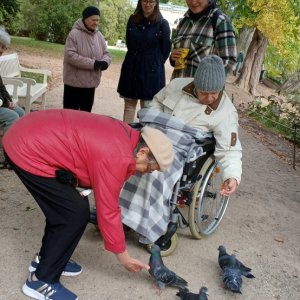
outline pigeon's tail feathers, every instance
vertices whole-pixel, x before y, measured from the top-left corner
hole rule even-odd
[[[239,290],[230,290],[234,293],[238,293],[241,294],[243,293]]]
[[[242,274],[243,275],[247,278],[255,278],[255,276],[251,274],[246,272],[246,274],[243,274],[243,271]]]
[[[239,269],[242,271],[249,272],[251,272],[252,269],[249,268],[243,265],[242,265],[240,267],[239,265]]]
[[[178,286],[182,292],[188,293],[189,291],[190,290],[185,287],[187,285],[184,286]],[[180,292],[179,291],[179,293],[180,293]]]
[[[179,297],[180,297],[181,300],[187,300],[188,298],[188,294],[185,292],[181,290],[178,291],[176,295]]]
[[[178,282],[178,284],[183,284],[181,285],[187,286],[188,284],[188,282],[182,278],[177,275],[176,275]]]

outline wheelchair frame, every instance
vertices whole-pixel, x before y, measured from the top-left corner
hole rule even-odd
[[[172,254],[177,247],[178,239],[176,232],[178,228],[178,223],[181,229],[189,227],[194,238],[201,239],[210,234],[215,230],[220,223],[226,210],[230,197],[221,196],[219,192],[223,187],[217,166],[217,162],[213,154],[215,149],[215,138],[208,138],[203,140],[196,140],[190,147],[183,170],[183,174],[174,187],[173,196],[170,201],[170,220],[165,234],[154,243],[160,246],[162,256],[167,256]],[[189,208],[189,218],[187,221],[176,204],[180,191],[187,199],[186,204]],[[204,154],[194,161],[191,161],[193,150],[201,145]],[[131,127],[138,130],[143,126],[139,123],[130,123]],[[210,215],[206,210],[210,205]],[[149,251],[152,244],[146,245]],[[214,182],[219,179],[220,184]]]

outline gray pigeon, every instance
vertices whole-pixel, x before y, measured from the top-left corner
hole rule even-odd
[[[219,266],[220,266],[223,271],[225,267],[228,266],[230,258],[230,255],[228,255],[224,246],[219,246],[218,251],[219,249],[219,260],[218,258]],[[239,269],[241,271],[242,275],[248,278],[255,278],[255,276],[248,272],[251,272],[251,269],[245,266],[239,261],[236,258],[236,265],[235,267]]]
[[[241,295],[242,280],[242,276],[241,271],[237,268],[236,267],[236,259],[234,254],[230,256],[229,265],[225,267],[223,272],[222,279],[224,283],[225,287],[229,288],[233,293],[240,293]]]
[[[180,300],[208,300],[208,298],[207,296],[209,295],[208,290],[206,287],[201,287],[199,294],[190,293],[186,292],[180,290],[176,295],[182,299]]]
[[[187,292],[189,291],[186,287],[188,284],[185,280],[178,276],[173,272],[168,269],[164,264],[161,257],[160,253],[160,249],[158,245],[154,244],[150,247],[151,255],[149,262],[150,269],[149,271],[150,275],[156,279],[159,287],[161,291],[160,290],[159,295],[164,288],[166,284],[167,285],[175,286],[184,291]]]

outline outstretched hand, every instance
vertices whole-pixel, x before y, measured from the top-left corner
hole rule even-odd
[[[226,180],[223,185],[223,189],[220,192],[221,195],[226,197],[232,195],[236,189],[237,187],[237,182],[235,178],[230,178]]]
[[[117,258],[122,265],[129,271],[132,273],[136,273],[141,271],[143,269],[149,270],[150,269],[149,265],[143,263],[136,259],[131,258],[127,252],[126,250],[122,253],[116,253]]]

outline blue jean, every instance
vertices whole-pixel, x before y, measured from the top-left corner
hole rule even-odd
[[[23,109],[17,106],[13,107],[15,108],[14,110],[4,107],[0,107],[0,126],[4,128],[3,129],[4,133],[8,130],[11,125],[21,117],[25,115],[25,113]]]

